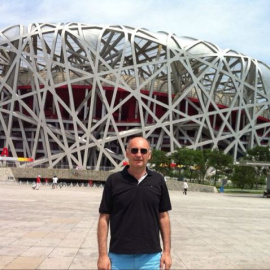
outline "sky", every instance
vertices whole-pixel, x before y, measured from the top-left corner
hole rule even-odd
[[[32,23],[63,23],[74,22],[98,25],[124,25],[139,28],[144,28],[154,32],[163,31],[176,34],[178,37],[186,36],[210,42],[216,45],[221,49],[231,49],[249,56],[270,65],[270,0],[75,0],[0,0],[0,31],[9,26],[21,24],[26,26]]]

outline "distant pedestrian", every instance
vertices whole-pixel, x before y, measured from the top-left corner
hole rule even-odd
[[[41,181],[41,175],[38,175],[36,181],[36,188],[34,189],[39,190],[40,185]]]
[[[52,187],[53,189],[56,188],[58,183],[57,184],[58,180],[58,178],[55,174],[53,178],[52,177],[53,182]]]
[[[183,186],[183,194],[186,195],[187,195],[188,186],[187,181],[184,181]]]

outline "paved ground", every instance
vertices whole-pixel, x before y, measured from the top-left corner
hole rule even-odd
[[[77,187],[68,187],[52,190],[49,186],[44,186],[38,191],[32,190],[31,186],[7,185],[0,184],[0,269],[96,269],[97,250],[96,235],[99,203],[103,188]],[[171,213],[173,269],[270,269],[270,199],[264,198],[260,195],[236,195],[190,192],[185,196],[179,191],[170,191],[173,208]]]

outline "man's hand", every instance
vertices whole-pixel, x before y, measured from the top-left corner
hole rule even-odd
[[[160,262],[160,269],[166,269],[166,270],[171,268],[172,262],[172,261],[170,253],[162,253],[161,259]]]
[[[111,268],[111,263],[109,258],[106,254],[106,256],[100,256],[98,259],[97,266],[98,270],[110,270]]]

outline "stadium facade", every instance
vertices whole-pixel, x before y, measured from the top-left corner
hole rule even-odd
[[[268,65],[232,50],[221,50],[212,43],[188,37],[178,37],[173,34],[162,32],[155,33],[148,30],[116,25],[105,26],[74,23],[62,24],[39,23],[27,26],[17,25],[3,29],[0,33],[0,151],[7,147],[11,157],[30,157],[35,160],[30,166],[43,166],[48,168],[69,167],[93,168],[99,170],[105,167],[119,169],[125,159],[125,146],[129,137],[143,135],[149,139],[153,148],[171,152],[180,147],[186,147],[194,149],[209,148],[217,148],[232,155],[235,160],[251,148],[258,145],[268,146],[270,137],[270,69]]]

